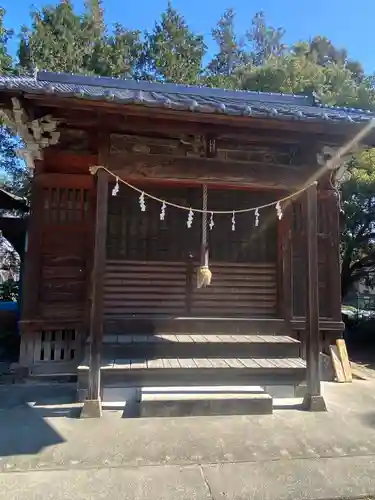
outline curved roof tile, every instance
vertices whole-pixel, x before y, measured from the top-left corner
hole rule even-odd
[[[0,76],[0,92],[10,90],[33,94],[33,93],[56,95],[63,97],[73,97],[90,100],[111,101],[120,104],[135,104],[152,107],[160,107],[182,111],[209,113],[218,113],[234,116],[249,116],[268,117],[276,119],[292,119],[306,121],[327,121],[354,123],[366,122],[375,118],[375,114],[369,111],[351,108],[330,107],[319,103],[311,96],[276,93],[267,93],[251,91],[229,90],[214,88],[165,83],[129,80],[115,78],[86,76],[62,73],[39,72],[33,77],[20,77]]]

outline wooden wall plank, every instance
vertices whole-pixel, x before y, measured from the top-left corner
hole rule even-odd
[[[104,287],[104,312],[106,316],[114,315],[118,316],[136,314],[172,314],[184,315],[186,311],[186,302],[190,300],[190,315],[195,316],[209,316],[213,317],[232,316],[276,317],[277,313],[277,299],[276,264],[265,263],[247,264],[215,262],[210,263],[210,268],[213,274],[212,284],[208,287],[203,289],[196,289],[196,278],[197,264],[194,270],[189,295],[186,289],[186,275],[188,271],[188,263],[180,262],[171,263],[157,262],[112,261],[107,259]]]

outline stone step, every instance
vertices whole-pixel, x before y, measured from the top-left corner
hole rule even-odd
[[[141,390],[140,413],[140,417],[170,417],[195,416],[240,415],[255,415],[272,414],[273,408],[273,401],[271,396],[265,393],[261,387],[247,386],[225,386],[185,387],[145,387]]]
[[[138,334],[136,335],[105,335],[103,339],[103,356],[108,359],[113,358],[171,358],[218,358],[223,357],[234,358],[247,356],[253,358],[287,358],[300,357],[300,342],[288,336],[232,335],[169,334],[146,335]]]
[[[305,379],[306,366],[305,361],[299,358],[242,358],[167,358],[143,359],[102,359],[101,378],[103,386],[121,387],[126,386],[197,386],[205,384],[218,386],[223,385],[242,385],[247,384],[264,386],[271,385],[297,385]],[[87,388],[89,367],[86,360],[78,367],[78,390]]]

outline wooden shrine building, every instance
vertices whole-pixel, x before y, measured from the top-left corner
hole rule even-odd
[[[108,387],[156,387],[297,385],[307,380],[306,406],[323,410],[318,368],[319,356],[342,332],[340,293],[338,175],[342,178],[342,164],[353,145],[365,138],[371,144],[372,115],[364,111],[325,107],[309,96],[236,91],[41,72],[32,77],[0,77],[1,119],[25,140],[23,156],[34,172],[23,283],[20,366],[28,368],[30,376],[78,375],[78,392],[86,414],[100,414],[103,391]],[[266,393],[261,402],[252,394],[238,406],[239,412],[256,411],[251,405],[258,400],[260,412],[272,411]],[[199,287],[199,274],[209,266],[211,284]],[[144,394],[142,414],[152,414],[152,397]],[[219,399],[213,412],[226,413],[232,402]],[[155,414],[163,415],[162,397]]]

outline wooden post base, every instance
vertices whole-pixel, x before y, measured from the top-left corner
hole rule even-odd
[[[80,418],[100,418],[102,415],[102,404],[100,399],[96,399],[98,400],[85,400],[82,408]]]
[[[306,394],[303,400],[303,408],[307,411],[318,412],[322,412],[327,411],[327,409],[325,401],[322,395],[314,395]]]

